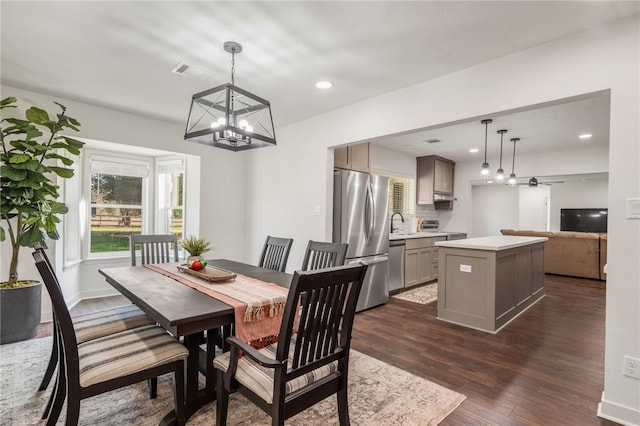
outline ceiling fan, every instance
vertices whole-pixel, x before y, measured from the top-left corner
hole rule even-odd
[[[547,185],[549,186],[553,184],[560,184],[565,182],[563,181],[549,181],[541,182],[535,177],[531,177],[528,182],[518,183],[518,185],[526,185],[530,187],[536,187],[539,185]]]

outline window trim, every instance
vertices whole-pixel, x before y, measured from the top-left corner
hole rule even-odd
[[[117,258],[130,256],[129,250],[91,253],[91,176],[93,172],[93,161],[107,163],[118,164],[125,169],[129,166],[132,174],[122,174],[123,176],[142,177],[142,203],[141,208],[142,226],[141,233],[151,233],[155,229],[153,213],[155,209],[148,206],[155,206],[154,188],[156,176],[154,172],[154,157],[121,153],[116,151],[106,151],[90,149],[85,149],[86,164],[82,178],[84,183],[83,190],[83,197],[86,206],[85,215],[85,232],[81,234],[83,259]]]

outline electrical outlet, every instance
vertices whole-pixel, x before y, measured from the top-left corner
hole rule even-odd
[[[636,379],[640,379],[640,359],[632,358],[634,357],[624,356],[624,364],[623,375]]]

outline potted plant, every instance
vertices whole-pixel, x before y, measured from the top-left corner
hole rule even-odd
[[[205,252],[211,250],[211,242],[207,240],[202,238],[198,238],[194,236],[190,236],[186,238],[179,240],[179,245],[190,254],[188,261],[199,260],[201,255]]]
[[[0,101],[2,114],[0,135],[2,144],[0,178],[1,185],[0,200],[0,241],[9,240],[11,245],[11,257],[8,276],[0,285],[0,343],[8,343],[28,339],[36,335],[41,313],[41,283],[37,280],[18,280],[18,264],[20,248],[33,246],[37,242],[46,248],[46,239],[59,239],[56,226],[60,221],[59,215],[67,213],[69,207],[57,200],[59,195],[55,177],[70,178],[74,173],[71,167],[73,160],[60,154],[62,150],[77,156],[84,143],[61,134],[65,130],[79,131],[80,122],[66,115],[66,107],[57,103],[61,110],[53,120],[45,110],[32,106],[25,111],[25,119],[6,116],[5,111],[17,107],[17,98],[8,97]]]

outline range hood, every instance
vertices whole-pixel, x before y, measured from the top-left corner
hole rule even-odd
[[[445,194],[441,194],[435,193],[433,196],[433,198],[434,202],[443,201],[454,201],[456,200],[454,196],[452,195]]]

